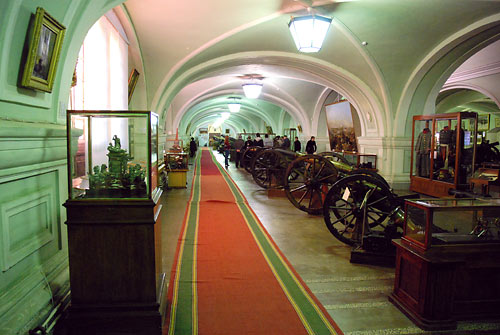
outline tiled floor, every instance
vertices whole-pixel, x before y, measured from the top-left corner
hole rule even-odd
[[[321,216],[312,216],[295,208],[285,197],[268,197],[267,192],[255,184],[251,176],[243,169],[236,169],[233,163],[227,170],[245,195],[251,206],[276,243],[312,291],[320,300],[342,330],[346,335],[431,334],[500,334],[500,320],[481,323],[460,322],[456,331],[425,332],[414,325],[410,320],[388,301],[387,297],[392,290],[394,278],[394,268],[354,264],[349,262],[351,248],[338,241],[328,230]],[[164,257],[162,267],[169,277],[181,225],[190,191],[192,172],[192,165],[188,179],[188,188],[165,191],[163,196],[162,223],[162,245]],[[219,162],[223,162],[223,156],[216,154]]]

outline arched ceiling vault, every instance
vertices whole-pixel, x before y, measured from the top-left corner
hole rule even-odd
[[[447,77],[468,57],[497,38],[494,31],[500,16],[500,2],[475,0],[376,0],[312,0],[308,1],[280,0],[211,0],[207,2],[188,0],[175,2],[162,0],[128,0],[124,4],[140,44],[147,87],[146,108],[158,112],[167,127],[178,127],[181,123],[187,125],[198,104],[205,100],[230,93],[241,95],[241,84],[237,77],[248,74],[258,74],[267,78],[272,85],[265,86],[262,99],[283,109],[310,135],[316,128],[322,99],[331,90],[338,92],[352,103],[358,112],[363,136],[405,136],[405,125],[412,114],[425,112],[435,101],[437,93]],[[302,15],[309,4],[316,13],[335,17],[321,52],[315,54],[299,54],[296,50],[287,28],[290,15]],[[109,0],[106,4],[120,4],[120,0]]]

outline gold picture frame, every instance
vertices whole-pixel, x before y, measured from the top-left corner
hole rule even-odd
[[[34,19],[30,28],[29,39],[29,47],[21,81],[21,86],[51,93],[52,91],[58,63],[66,28],[52,17],[42,8],[38,6]]]
[[[490,115],[488,114],[480,114],[482,115],[478,115],[478,131],[488,131],[490,127],[489,128],[490,120]]]
[[[137,83],[138,82],[139,72],[135,69],[133,69],[129,77],[128,84],[128,103],[130,103],[131,99]]]

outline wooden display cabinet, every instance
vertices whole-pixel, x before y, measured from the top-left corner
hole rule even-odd
[[[160,300],[165,284],[161,270],[161,242],[160,225],[155,223],[162,207],[158,203],[162,191],[158,186],[158,148],[157,135],[158,117],[152,112],[116,111],[68,111],[68,176],[69,198],[64,205],[67,211],[67,222],[71,301],[65,320],[69,334],[103,334],[134,333],[161,334],[161,322]],[[86,160],[84,164],[74,165],[75,157]],[[79,145],[75,145],[76,141],[71,138],[78,138]]]
[[[474,320],[500,317],[500,263],[497,258],[500,253],[500,199],[420,199],[422,200],[406,200],[403,238],[393,241],[396,247],[396,273],[393,291],[389,299],[420,327],[426,330],[434,330],[455,329],[457,320]]]
[[[421,115],[413,117],[413,124],[411,153],[410,190],[416,192],[437,197],[448,196],[450,189],[464,190],[469,188],[468,180],[474,172],[475,164],[475,155],[477,143],[477,114],[472,112],[455,113],[432,115]]]
[[[167,152],[164,159],[165,163],[165,170],[168,175],[168,188],[187,188],[187,178],[188,166],[189,158],[187,153],[183,152],[175,153],[177,152]]]

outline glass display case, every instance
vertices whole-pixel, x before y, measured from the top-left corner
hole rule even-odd
[[[176,139],[172,140],[168,139],[166,141],[165,150],[168,152],[175,153],[179,153],[184,151],[183,142],[184,141],[180,139]]]
[[[373,154],[368,154],[355,152],[343,151],[341,152],[335,152],[342,155],[343,155],[350,164],[356,168],[368,169],[373,170],[377,170],[377,155]]]
[[[168,152],[165,155],[165,164],[167,171],[180,170],[188,170],[188,166],[189,158],[187,153],[182,152],[178,153]]]
[[[406,201],[405,210],[404,232],[402,242],[421,250],[426,250],[435,247],[467,243],[500,243],[500,198],[479,198],[477,199],[423,199]]]
[[[144,111],[79,111],[69,110],[67,114],[68,130],[68,161],[69,199],[122,198],[152,198],[152,192],[156,189],[158,174],[158,116],[152,112]]]
[[[460,112],[435,115],[421,115],[413,117],[413,127],[411,153],[411,181],[410,190],[420,193],[439,197],[448,195],[449,189],[468,189],[468,179],[474,174],[477,139],[477,114],[473,112]]]

